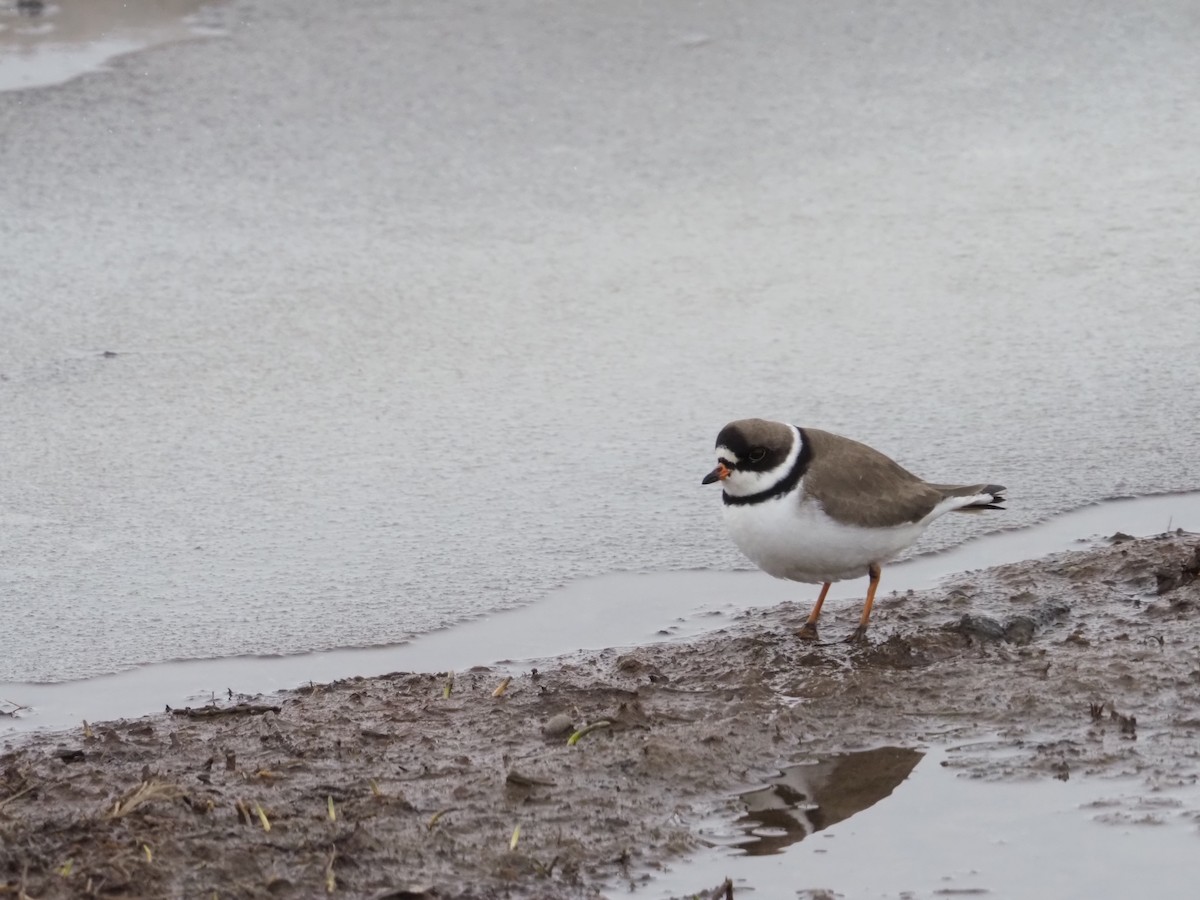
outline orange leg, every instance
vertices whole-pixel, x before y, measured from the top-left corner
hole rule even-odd
[[[802,638],[808,640],[816,640],[818,636],[817,627],[817,623],[828,592],[831,586],[831,582],[825,582],[823,586],[818,599],[805,624],[797,631],[797,635]]]
[[[881,567],[875,563],[868,566],[869,584],[865,602],[858,627],[846,641],[853,643],[864,642],[870,615],[873,605],[875,595],[881,575]]]

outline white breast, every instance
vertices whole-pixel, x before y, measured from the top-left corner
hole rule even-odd
[[[866,576],[868,565],[887,561],[919,538],[932,516],[923,521],[890,528],[866,528],[841,524],[830,518],[815,499],[797,500],[802,487],[779,498],[753,504],[723,506],[724,518],[733,541],[748,558],[769,574],[779,578],[811,583],[822,583]]]

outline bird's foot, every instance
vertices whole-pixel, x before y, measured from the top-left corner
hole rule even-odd
[[[845,643],[856,644],[863,644],[867,643],[866,635],[867,633],[867,627],[864,625],[859,625],[852,634],[845,639]]]
[[[807,622],[794,633],[802,640],[809,641],[814,641],[818,640],[818,630],[816,624],[812,622]]]

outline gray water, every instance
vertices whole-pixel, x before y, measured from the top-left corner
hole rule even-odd
[[[71,0],[19,6],[20,0],[5,0],[0,3],[0,91],[25,89],[62,83],[87,72],[104,68],[111,59],[153,46],[224,31],[209,17],[216,9],[202,0]]]
[[[66,730],[83,721],[104,721],[148,715],[168,707],[200,706],[228,693],[247,694],[285,690],[302,684],[403,671],[463,671],[481,666],[513,675],[546,664],[542,661],[571,652],[684,640],[731,625],[744,610],[789,602],[803,604],[816,598],[813,587],[773,579],[759,572],[703,570],[651,573],[615,573],[571,582],[533,603],[428,633],[402,644],[328,650],[279,656],[247,655],[157,663],[81,680],[43,684],[0,682],[0,712],[17,714],[0,717],[0,739],[36,731]],[[968,541],[942,553],[921,555],[885,569],[885,593],[927,590],[952,575],[1091,545],[1092,538],[1122,529],[1135,535],[1157,534],[1176,527],[1200,533],[1200,491],[1095,504],[1033,526]],[[828,616],[838,609],[859,610],[866,579],[837,583],[829,593]]]
[[[1151,895],[1162,900],[1189,900],[1195,896],[1196,802],[1200,793],[1196,785],[1166,787],[1148,797],[1142,784],[1132,779],[1035,780],[1003,784],[974,781],[944,767],[971,744],[933,747],[911,775],[884,800],[772,856],[749,856],[723,849],[695,855],[658,876],[634,895],[646,898],[693,896],[698,887],[714,887],[730,877],[736,892],[760,900],[820,900],[824,898],[878,898],[882,900],[931,900],[935,898],[981,896],[1000,900],[1051,897],[1061,900],[1090,900]],[[716,819],[702,833],[717,847],[737,846],[747,836],[734,824]]]
[[[726,420],[755,413],[850,433],[934,480],[991,480],[1010,486],[1010,511],[935,525],[918,549],[938,549],[985,530],[1023,525],[1104,497],[1200,487],[1197,178],[1200,21],[1187,1],[1136,9],[1120,3],[704,3],[272,3],[248,0],[206,10],[207,36],[123,56],[65,83],[0,95],[0,682],[64,681],[175,659],[290,653],[391,643],[484,613],[533,603],[563,584],[599,574],[745,566],[723,533],[715,489],[700,488],[716,432]]]

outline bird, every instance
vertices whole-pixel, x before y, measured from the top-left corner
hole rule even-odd
[[[759,418],[732,421],[720,430],[715,443],[717,466],[702,479],[702,484],[722,484],[723,515],[730,536],[741,552],[765,572],[778,578],[823,586],[809,617],[797,633],[802,639],[817,640],[819,616],[832,582],[868,576],[869,580],[859,625],[846,641],[864,642],[883,564],[916,542],[930,523],[948,512],[978,512],[1003,508],[1005,487],[986,483],[967,485],[928,483],[883,454],[861,442],[826,431]]]

